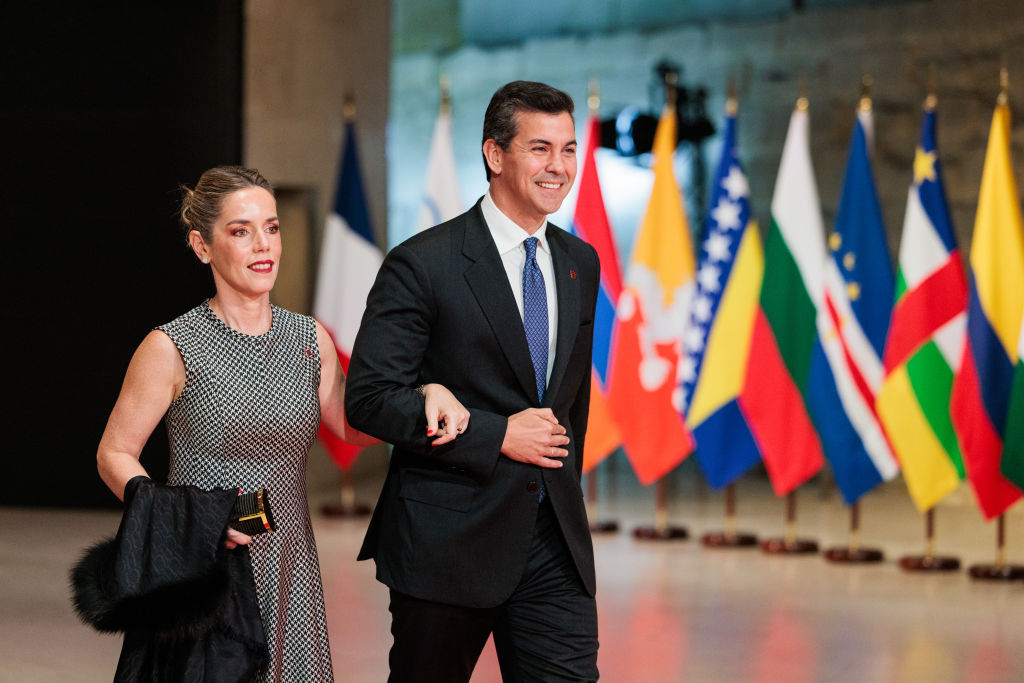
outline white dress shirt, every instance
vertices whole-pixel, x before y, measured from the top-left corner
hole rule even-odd
[[[505,215],[496,205],[488,192],[482,199],[481,208],[489,231],[496,245],[517,304],[521,319],[524,314],[523,289],[523,272],[526,261],[526,253],[523,242],[532,235]],[[532,236],[538,238],[536,258],[544,279],[546,293],[548,314],[548,354],[546,376],[546,383],[550,380],[555,354],[558,310],[556,300],[553,265],[550,249],[546,237],[547,220]]]

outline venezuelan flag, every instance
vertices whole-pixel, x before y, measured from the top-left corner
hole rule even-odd
[[[1010,155],[1010,109],[1002,95],[993,115],[980,190],[970,257],[969,295],[967,317],[967,339],[959,371],[954,380],[951,407],[952,420],[964,459],[968,476],[983,514],[988,520],[998,516],[1021,497],[1021,490],[1008,481],[1000,471],[1002,440],[1009,416],[1009,402],[1024,305],[1024,222]]]

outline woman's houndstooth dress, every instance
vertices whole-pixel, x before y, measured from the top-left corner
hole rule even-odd
[[[275,532],[255,536],[250,548],[260,608],[271,661],[261,681],[318,682],[333,680],[320,572],[306,497],[305,477],[307,453],[316,436],[320,420],[318,389],[321,365],[313,319],[274,307],[271,329],[263,335],[250,336],[229,328],[205,303],[158,329],[170,336],[184,360],[186,379],[182,392],[170,405],[166,418],[171,453],[168,484],[240,489],[249,492],[267,486],[277,527]]]

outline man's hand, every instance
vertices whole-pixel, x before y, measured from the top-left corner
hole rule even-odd
[[[500,453],[511,459],[548,468],[561,468],[564,462],[552,458],[563,458],[568,455],[568,450],[560,447],[569,443],[565,428],[559,424],[552,411],[547,408],[540,409],[530,408],[508,417],[508,425]]]

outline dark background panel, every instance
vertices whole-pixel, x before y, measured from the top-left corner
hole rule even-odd
[[[5,13],[2,118],[5,142],[3,191],[8,233],[14,237],[6,268],[7,395],[13,404],[4,417],[8,423],[5,461],[11,465],[0,494],[0,505],[104,506],[118,503],[96,474],[95,451],[131,355],[148,330],[179,315],[213,292],[209,276],[189,254],[175,214],[180,183],[193,184],[206,167],[241,162],[242,47],[242,4],[241,0],[172,5],[141,3],[114,10],[87,4],[57,11]],[[167,442],[161,425],[143,452],[142,461],[154,477],[166,476]]]

